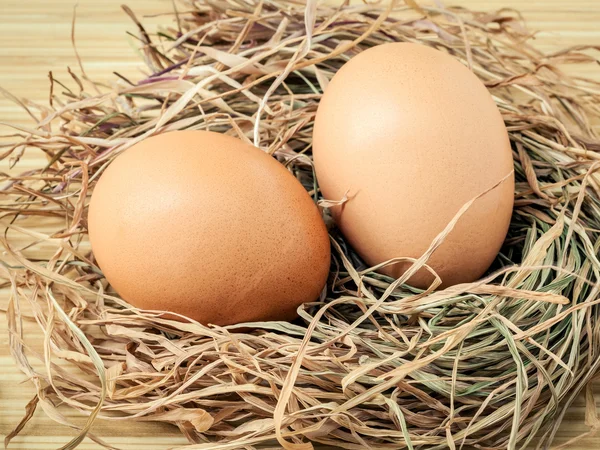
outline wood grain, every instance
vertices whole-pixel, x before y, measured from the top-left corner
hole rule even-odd
[[[66,67],[78,68],[71,40],[71,23],[75,0],[0,0],[0,86],[19,97],[26,97],[42,102],[48,97],[48,72],[52,71],[58,79],[68,80]],[[134,50],[133,38],[126,35],[126,31],[135,32],[135,28],[120,8],[121,0],[80,0],[77,10],[76,35],[77,48],[89,77],[98,80],[111,80],[113,70],[134,77],[141,67],[140,61]],[[515,0],[457,0],[452,3],[475,9],[492,10],[507,7],[519,9],[525,17],[531,29],[540,30],[534,40],[542,50],[552,50],[572,45],[589,44],[600,45],[600,2],[596,0],[536,0],[527,2]],[[96,434],[109,443],[121,449],[160,450],[187,442],[174,427],[165,424],[98,421],[93,430]],[[0,318],[0,435],[5,436],[23,416],[25,404],[32,398],[33,390],[30,384],[16,368],[8,349],[6,323]],[[56,425],[39,410],[18,438],[14,440],[9,448],[30,450],[59,448],[75,434],[70,428]],[[556,442],[560,444],[588,430],[584,424],[584,401],[581,396],[568,412]],[[172,0],[146,0],[127,2],[139,17],[172,11]],[[0,121],[30,125],[27,115],[14,104],[0,97]],[[596,450],[600,448],[600,437],[587,437],[569,449],[574,450]],[[40,155],[32,153],[25,156],[20,166],[21,171],[41,164]],[[170,23],[172,16],[165,15],[158,17],[145,17],[144,22],[150,30],[155,30],[158,23]],[[600,69],[596,64],[577,69],[577,73],[600,80]],[[28,323],[26,332],[30,340],[41,341],[41,334],[37,326]],[[82,424],[83,418],[65,407],[62,411],[68,420]],[[101,448],[88,439],[79,448],[88,450]],[[0,309],[5,309],[8,294],[0,291]],[[6,162],[0,162],[0,171],[6,171]],[[600,385],[595,390],[600,394]]]

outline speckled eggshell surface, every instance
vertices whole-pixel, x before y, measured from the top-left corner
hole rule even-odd
[[[151,137],[133,146],[115,159],[101,176],[93,192],[88,217],[89,235],[94,255],[107,280],[122,297],[133,305],[144,309],[173,311],[207,324],[227,325],[250,321],[292,319],[301,303],[317,299],[327,279],[330,260],[330,247],[327,231],[318,209],[305,189],[279,162],[262,151],[233,137],[207,131],[177,131]]]
[[[469,69],[450,55],[423,45],[403,43],[390,43],[371,48],[355,56],[338,71],[329,84],[319,104],[314,131],[313,154],[319,185],[326,199],[340,200],[348,189],[350,198],[343,206],[331,208],[333,215],[344,236],[369,265],[373,265],[395,257],[420,257],[465,203],[497,183],[513,170],[513,162],[509,138],[500,113],[487,89]],[[444,286],[476,280],[487,270],[498,253],[508,230],[513,206],[514,179],[512,175],[500,185],[474,203],[428,262],[441,277]],[[422,268],[408,283],[424,288],[434,279]],[[396,278],[406,271],[407,263],[398,263],[384,268],[382,272]]]

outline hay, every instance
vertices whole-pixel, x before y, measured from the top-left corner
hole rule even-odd
[[[62,402],[89,417],[87,424],[65,448],[74,448],[85,435],[110,448],[88,430],[95,417],[116,420],[153,420],[175,423],[191,441],[187,449],[235,449],[277,444],[293,450],[312,449],[310,442],[356,449],[520,448],[541,435],[540,446],[550,445],[567,408],[582,389],[587,389],[587,421],[591,434],[600,428],[590,383],[600,370],[600,260],[600,143],[597,126],[600,115],[600,84],[564,74],[557,64],[597,62],[583,46],[545,55],[526,43],[530,35],[516,12],[480,13],[457,8],[419,7],[412,1],[393,7],[363,4],[336,8],[295,1],[189,0],[179,3],[177,14],[164,18],[170,25],[151,37],[129,9],[125,10],[136,22],[148,76],[132,82],[119,74],[111,86],[90,81],[83,72],[67,85],[52,79],[49,107],[17,99],[37,122],[32,128],[15,127],[1,157],[13,165],[33,146],[47,153],[48,165],[18,176],[3,175],[1,219],[5,226],[2,276],[12,292],[8,309],[11,350],[20,368],[34,383],[38,393],[28,406],[26,416],[7,442],[23,427],[38,404],[57,422],[71,426],[56,407]],[[87,245],[85,211],[96,180],[115,155],[152,134],[184,128],[205,129],[231,134],[258,145],[284,163],[317,199],[310,153],[313,118],[322,90],[338,68],[361,49],[391,41],[420,42],[448,52],[467,65],[487,84],[503,115],[513,144],[516,177],[515,210],[507,240],[489,276],[478,282],[424,293],[371,271],[332,228],[333,260],[327,298],[301,308],[297,323],[258,323],[252,332],[160,319],[156,313],[134,309],[110,293]],[[44,354],[30,352],[22,334],[25,304],[45,333]],[[42,360],[45,370],[34,370],[29,358]],[[320,200],[325,209],[341,199]]]

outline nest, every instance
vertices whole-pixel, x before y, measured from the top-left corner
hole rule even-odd
[[[600,84],[566,74],[558,65],[597,62],[584,46],[545,55],[527,43],[530,36],[517,12],[479,13],[460,8],[420,7],[414,3],[324,6],[312,1],[183,0],[158,34],[150,36],[128,8],[124,8],[136,23],[147,75],[136,81],[118,75],[110,85],[90,81],[83,70],[66,84],[52,78],[49,106],[16,99],[36,121],[31,128],[18,127],[4,142],[2,158],[14,167],[23,153],[39,149],[48,156],[46,167],[17,175],[3,174],[1,219],[4,226],[1,274],[12,293],[7,311],[12,354],[38,390],[23,420],[7,440],[19,432],[39,404],[55,421],[68,423],[56,408],[63,403],[89,417],[77,436],[62,448],[74,448],[86,436],[111,448],[88,430],[95,419],[164,421],[177,425],[196,449],[245,449],[276,445],[295,450],[311,449],[314,442],[350,449],[459,448],[502,449],[528,445],[537,435],[541,446],[549,446],[568,407],[582,390],[587,388],[589,433],[600,428],[590,383],[600,370],[600,174],[600,142],[596,128],[600,114]],[[333,257],[327,293],[320,301],[301,306],[297,322],[256,323],[251,331],[163,319],[159,314],[133,308],[113,294],[96,265],[87,242],[86,210],[93,187],[102,171],[117,154],[149,135],[179,129],[210,129],[253,142],[282,162],[318,199],[310,153],[313,120],[322,91],[336,71],[358,51],[391,41],[418,42],[448,52],[473,70],[489,88],[503,116],[512,142],[516,183],[515,208],[507,240],[490,273],[479,282],[423,292],[371,271],[332,228]],[[45,333],[43,353],[30,352],[23,331],[23,320],[35,320]],[[42,369],[34,369],[33,359],[42,360]],[[333,204],[320,200],[325,210]]]

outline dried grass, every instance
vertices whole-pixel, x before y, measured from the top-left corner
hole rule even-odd
[[[56,406],[65,404],[88,416],[88,423],[64,449],[74,448],[85,435],[108,447],[88,430],[95,417],[113,420],[163,421],[176,424],[192,443],[185,449],[234,449],[276,445],[299,450],[313,448],[311,442],[356,449],[522,448],[540,435],[540,447],[548,448],[567,409],[579,392],[586,389],[588,435],[600,428],[590,383],[600,370],[600,194],[599,83],[566,75],[558,65],[596,63],[591,48],[577,47],[546,55],[526,43],[530,36],[517,12],[480,13],[458,8],[417,6],[413,1],[391,7],[363,4],[336,8],[297,1],[181,1],[174,22],[152,37],[128,8],[139,29],[140,46],[148,76],[131,82],[122,76],[108,86],[72,73],[71,88],[52,78],[49,106],[14,98],[36,121],[31,128],[15,127],[2,149],[2,159],[15,166],[24,152],[34,147],[47,153],[48,165],[20,175],[2,175],[0,218],[6,229],[1,241],[5,249],[0,271],[12,293],[7,311],[11,350],[21,370],[30,377],[39,393],[27,406],[27,415],[6,442],[19,432],[39,404],[54,421],[71,426]],[[115,155],[150,135],[186,127],[228,133],[257,144],[284,163],[326,209],[341,199],[320,199],[313,173],[310,153],[313,118],[322,91],[338,68],[361,49],[391,41],[419,42],[448,52],[470,67],[487,84],[503,115],[513,144],[516,182],[515,210],[508,238],[491,274],[479,282],[422,292],[367,269],[335,230],[331,230],[334,254],[328,293],[325,299],[302,307],[297,323],[257,323],[253,332],[165,320],[156,313],[134,309],[110,293],[87,245],[85,212],[94,183]],[[45,335],[43,355],[29,350],[23,331],[23,320],[36,320]],[[433,251],[453,225],[449,224],[429,250]],[[32,359],[42,360],[44,370],[33,369]],[[426,263],[426,255],[415,261],[414,269]]]

